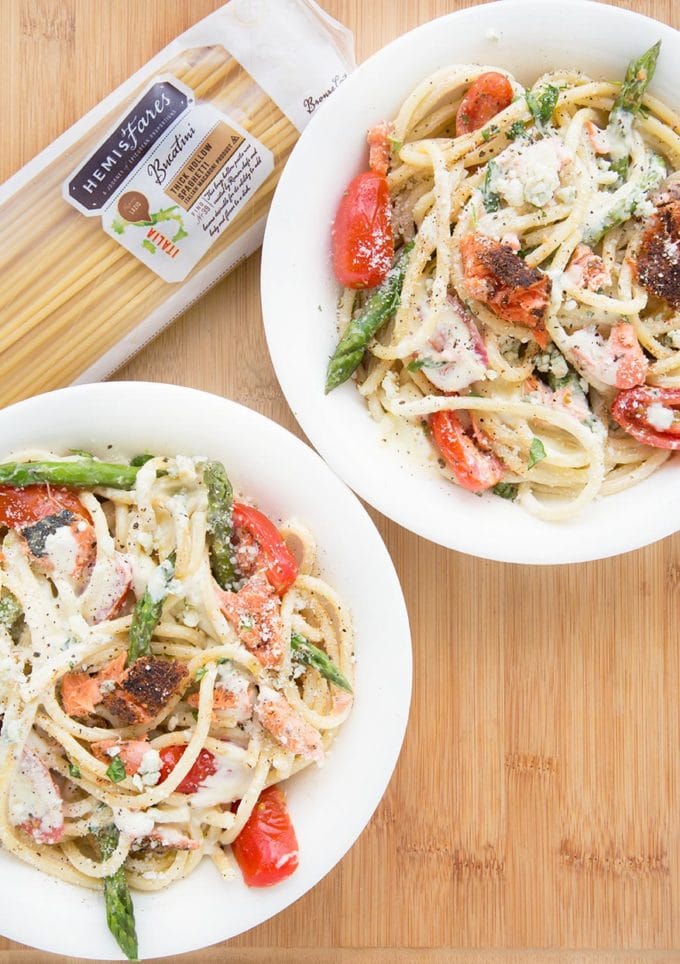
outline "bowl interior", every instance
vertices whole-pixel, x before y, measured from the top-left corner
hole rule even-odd
[[[677,105],[680,80],[680,34],[669,27],[628,11],[586,0],[507,0],[466,9],[421,26],[381,50],[349,77],[305,131],[283,174],[268,221],[262,265],[262,299],[267,338],[276,372],[291,408],[308,437],[334,470],[365,500],[405,527],[442,545],[487,558],[520,563],[567,563],[613,555],[648,544],[680,527],[680,459],[674,458],[647,480],[627,491],[594,502],[578,518],[560,523],[541,522],[517,506],[489,494],[480,499],[449,483],[404,446],[385,445],[352,381],[324,397],[323,386],[326,363],[336,344],[335,310],[338,290],[329,264],[330,228],[341,193],[350,179],[366,164],[365,131],[379,120],[393,117],[409,92],[431,72],[449,64],[470,62],[504,66],[528,86],[548,69],[576,67],[597,78],[620,78],[629,60],[660,38],[664,44],[651,91],[671,105]]]
[[[298,517],[318,539],[320,570],[350,607],[356,633],[357,677],[355,706],[323,768],[306,769],[287,784],[289,804],[300,845],[300,866],[297,873],[276,888],[248,890],[239,879],[227,884],[207,860],[189,877],[156,894],[134,894],[141,954],[150,957],[181,953],[227,939],[271,917],[301,896],[335,865],[365,826],[384,792],[397,759],[407,721],[411,680],[410,634],[403,598],[392,563],[375,527],[355,497],[306,445],[268,419],[225,399],[175,386],[121,382],[72,388],[31,399],[0,412],[0,459],[11,451],[32,446],[88,449],[103,457],[150,451],[161,454],[205,455],[223,460],[236,488],[251,496],[274,518]],[[107,929],[101,895],[50,878],[0,852],[0,879],[5,882],[0,910],[0,933],[17,941],[67,955],[109,959],[121,955]],[[390,661],[384,664],[384,644],[390,645]],[[25,913],[28,906],[41,908],[38,915]]]

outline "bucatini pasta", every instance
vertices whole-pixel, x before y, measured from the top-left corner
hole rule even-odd
[[[289,876],[298,865],[297,840],[278,783],[323,756],[352,707],[353,643],[350,618],[338,594],[319,576],[313,536],[297,521],[278,528],[251,503],[236,501],[222,464],[189,457],[141,457],[128,464],[109,464],[83,454],[69,456],[36,450],[22,453],[0,468],[0,838],[4,850],[59,879],[104,891],[109,926],[126,955],[137,957],[134,915],[128,888],[156,891],[190,874],[204,856],[211,858],[228,881],[236,874],[234,859],[249,886],[271,885]]]
[[[651,475],[680,445],[680,218],[680,117],[647,92],[659,51],[658,44],[630,64],[623,84],[592,80],[576,70],[549,72],[528,91],[502,69],[468,65],[447,66],[422,82],[408,97],[394,120],[369,132],[370,169],[351,183],[340,204],[333,232],[334,270],[344,289],[339,304],[340,343],[328,367],[327,392],[356,372],[357,385],[386,440],[397,435],[439,462],[444,475],[473,492],[489,491],[518,502],[543,519],[571,517],[597,496],[617,492]]]
[[[0,195],[0,212],[3,222],[0,256],[5,280],[0,298],[0,360],[3,370],[0,405],[83,378],[106,374],[260,244],[265,216],[283,164],[319,98],[351,69],[351,48],[339,27],[307,0],[297,0],[285,8],[266,1],[255,13],[240,0],[234,0],[183,35],[5,186]],[[290,43],[303,44],[305,52],[286,74],[287,90],[281,90],[281,63],[296,59]],[[270,62],[257,52],[266,48]]]

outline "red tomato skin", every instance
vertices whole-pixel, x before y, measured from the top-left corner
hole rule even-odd
[[[384,280],[391,267],[394,255],[394,247],[391,220],[390,192],[386,176],[381,172],[369,171],[360,174],[352,180],[341,199],[332,229],[332,252],[334,273],[339,283],[353,289],[374,288]]]
[[[512,87],[507,77],[497,72],[488,72],[479,76],[471,85],[460,104],[456,117],[456,136],[475,131],[481,128],[500,112],[512,103],[513,97]]]
[[[0,526],[6,526],[10,528],[21,528],[38,522],[48,516],[56,514],[64,510],[69,510],[75,515],[89,520],[89,515],[79,499],[76,490],[67,488],[42,485],[32,485],[21,488],[2,485],[0,489]]]
[[[208,750],[203,748],[188,773],[179,784],[175,792],[191,795],[201,787],[206,778],[214,774],[218,770],[214,755]],[[159,752],[162,762],[160,777],[160,782],[165,780],[174,768],[186,749],[186,745],[171,745],[161,749]]]
[[[276,592],[281,596],[295,581],[299,571],[297,561],[281,536],[275,525],[263,513],[251,506],[234,502],[233,511],[233,522],[235,526],[248,532],[258,544],[264,561],[268,580]]]
[[[275,786],[266,789],[262,792],[251,814],[238,837],[232,842],[232,851],[248,887],[264,887],[274,885],[291,876],[298,866],[298,842],[283,792]]]
[[[680,389],[658,388],[647,386],[639,386],[619,392],[612,406],[611,413],[615,421],[629,434],[644,444],[652,447],[670,450],[680,450],[680,422],[677,422],[665,431],[660,431],[652,426],[647,419],[647,412],[651,404],[660,404],[667,408],[680,409]]]
[[[504,472],[502,465],[493,453],[480,451],[473,440],[464,432],[459,420],[453,411],[435,412],[431,417],[432,434],[437,447],[453,472],[458,483],[463,487],[475,493],[483,492],[497,484],[503,476]]]

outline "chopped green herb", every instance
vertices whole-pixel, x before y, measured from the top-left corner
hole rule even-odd
[[[207,665],[203,665],[197,670],[195,674],[195,679],[198,683],[203,679],[206,674],[208,669]]]
[[[493,493],[501,498],[511,501],[515,501],[518,493],[518,485],[514,483],[503,482],[499,482],[491,490]]]
[[[540,438],[534,437],[530,447],[529,454],[528,469],[532,468],[539,462],[545,458],[546,454],[544,446]]]
[[[506,133],[508,139],[515,140],[526,135],[527,130],[525,122],[521,120],[517,120],[511,125]]]
[[[490,127],[482,129],[482,136],[484,141],[487,142],[494,136],[497,134],[499,129],[495,124]]]
[[[399,152],[403,146],[403,142],[392,137],[388,138],[390,146],[393,153],[399,153]]]
[[[450,363],[444,360],[439,360],[425,356],[411,360],[406,366],[408,371],[415,372],[425,368],[430,369],[436,369],[441,368]]]
[[[551,119],[559,97],[559,88],[553,85],[547,85],[538,96],[532,91],[527,91],[525,96],[528,107],[536,123],[541,127],[548,123]]]
[[[120,783],[126,776],[125,766],[119,755],[116,755],[112,760],[106,771],[107,775],[113,783]]]
[[[71,761],[69,761],[68,765],[69,773],[72,778],[77,779],[81,778],[82,774],[78,764]]]
[[[21,605],[17,599],[10,591],[3,587],[0,591],[0,625],[4,626],[8,631],[12,630],[14,626],[24,613]]]
[[[134,467],[141,467],[149,461],[155,457],[151,454],[146,453],[135,455],[130,461],[130,465]]]
[[[487,166],[485,177],[482,190],[482,196],[485,210],[490,213],[498,211],[500,207],[500,196],[496,193],[492,192],[491,187],[491,182],[497,170],[497,166],[494,161],[490,161]]]

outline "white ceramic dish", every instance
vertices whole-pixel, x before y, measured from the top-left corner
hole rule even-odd
[[[548,69],[574,66],[600,78],[621,78],[629,59],[662,38],[663,47],[652,91],[676,107],[680,85],[680,34],[668,26],[625,10],[585,0],[505,0],[460,11],[426,24],[394,41],[363,64],[336,92],[302,136],[283,173],[268,220],[262,267],[262,300],[268,344],[280,384],[301,427],[332,468],[364,499],[406,528],[444,546],[491,559],[522,563],[566,563],[606,557],[645,545],[680,529],[680,459],[676,456],[648,480],[633,488],[590,505],[579,518],[565,523],[548,523],[535,519],[519,507],[491,495],[475,497],[381,442],[379,433],[352,381],[324,397],[323,388],[326,363],[336,344],[335,308],[338,291],[330,266],[330,229],[341,193],[350,179],[366,165],[365,131],[377,121],[393,117],[410,90],[427,75],[448,63],[475,62],[508,68],[527,86]]]
[[[332,869],[356,839],[378,805],[396,762],[407,722],[411,684],[410,635],[404,601],[392,563],[378,533],[358,501],[310,449],[275,423],[230,401],[189,389],[166,385],[123,382],[76,387],[30,399],[0,412],[0,454],[33,444],[59,449],[83,448],[105,457],[108,445],[126,455],[141,451],[207,455],[224,461],[236,487],[252,496],[274,518],[298,516],[317,537],[323,574],[350,606],[356,631],[357,675],[355,706],[322,769],[310,767],[287,783],[289,804],[300,845],[300,867],[292,877],[272,889],[250,890],[239,880],[227,884],[206,860],[190,877],[157,894],[134,894],[141,956],[146,958],[181,953],[222,941],[268,919],[298,899]],[[60,954],[103,959],[122,957],[107,928],[102,895],[47,877],[6,854],[0,852],[0,933],[14,940]]]

